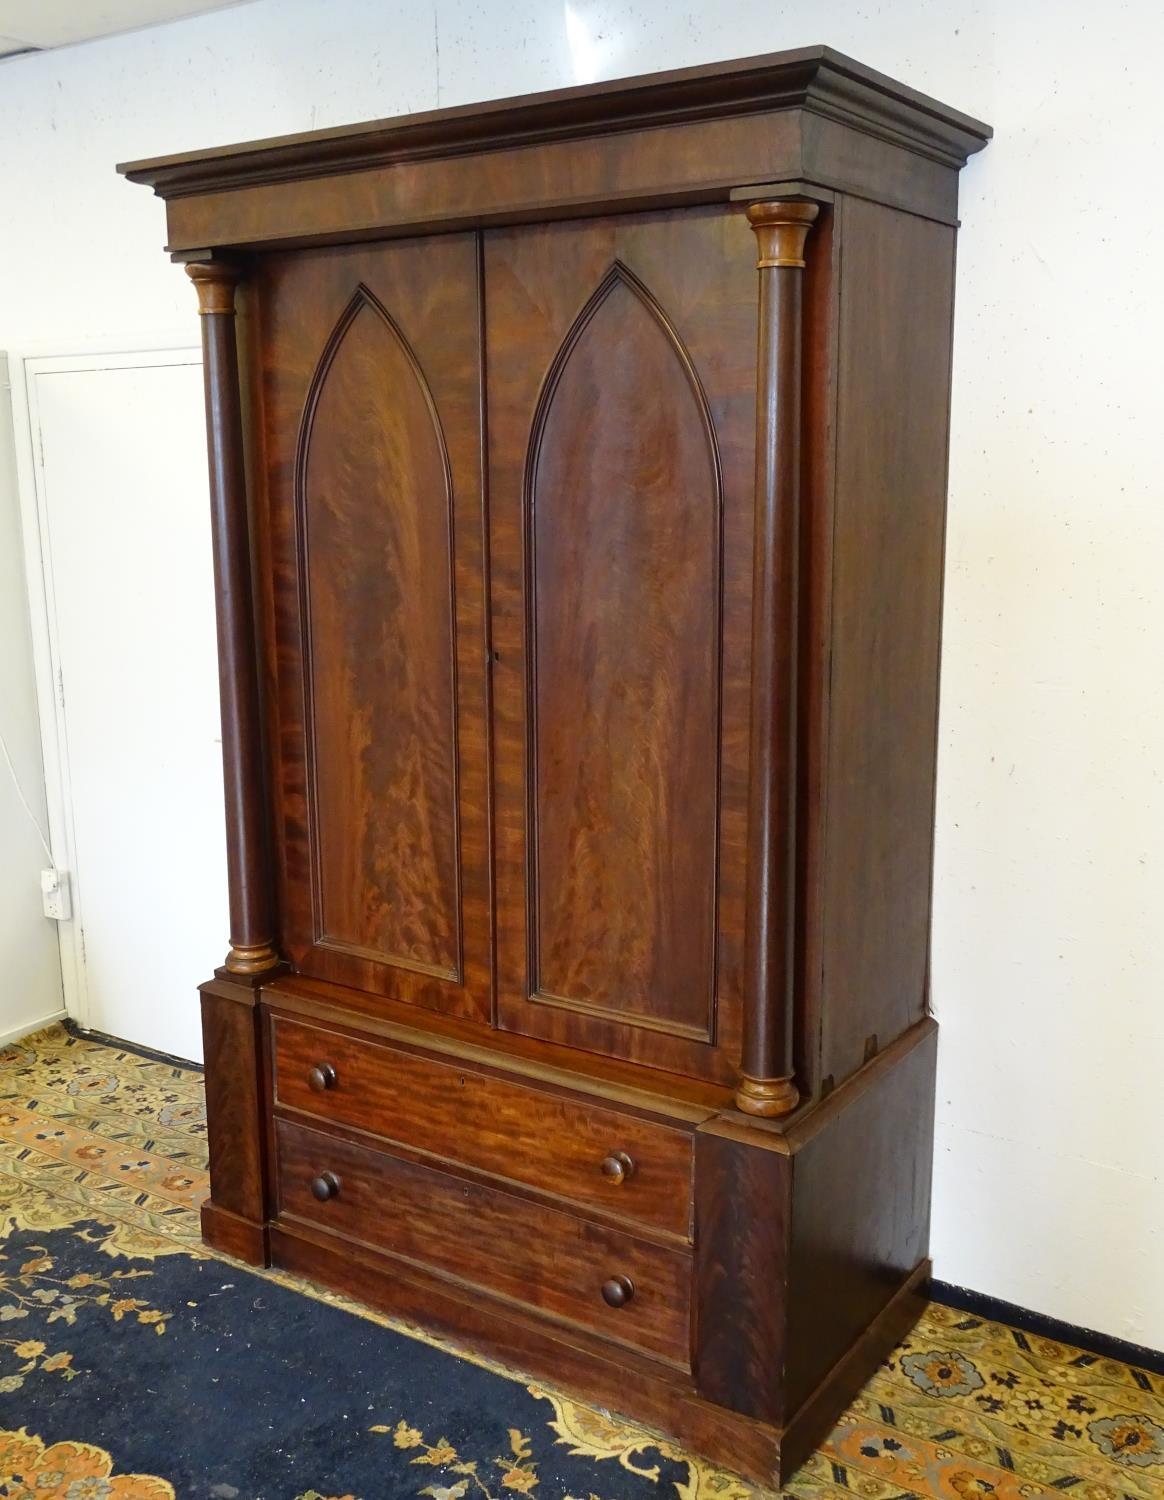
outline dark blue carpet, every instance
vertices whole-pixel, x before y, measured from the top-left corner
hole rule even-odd
[[[180,1500],[378,1500],[424,1495],[435,1500],[529,1494],[537,1499],[672,1500],[689,1480],[688,1466],[649,1450],[621,1457],[573,1456],[551,1427],[555,1407],[522,1384],[224,1262],[176,1254],[139,1262],[102,1253],[99,1225],[46,1232],[16,1231],[0,1244],[0,1430],[26,1430],[45,1444],[90,1443],[110,1455],[112,1478],[62,1479],[58,1485],[12,1472],[17,1465],[0,1437],[0,1496],[60,1495],[81,1500],[162,1493],[116,1477],[137,1474],[167,1480]]]

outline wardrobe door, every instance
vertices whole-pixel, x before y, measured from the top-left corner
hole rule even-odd
[[[489,1020],[491,991],[481,456],[481,380],[478,241],[471,234],[267,257],[260,271],[258,317],[268,505],[270,610],[278,738],[274,750],[284,949],[300,972],[435,1009]]]
[[[743,214],[718,207],[495,231],[485,235],[486,334],[493,662],[498,1016],[505,1028],[724,1082],[735,1076],[739,1047],[748,722],[756,319],[755,256]]]

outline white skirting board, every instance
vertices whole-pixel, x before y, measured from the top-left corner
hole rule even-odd
[[[0,1032],[0,1048],[8,1045],[49,1026],[62,1021],[66,1018],[66,1011],[62,1009],[39,1019],[21,1024]]]

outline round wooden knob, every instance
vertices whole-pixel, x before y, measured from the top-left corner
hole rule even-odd
[[[311,1186],[312,1195],[320,1202],[326,1202],[338,1196],[340,1191],[341,1181],[337,1175],[329,1170],[312,1179]]]
[[[620,1185],[635,1173],[635,1163],[628,1153],[624,1151],[616,1151],[605,1157],[601,1165],[602,1174],[614,1185]]]
[[[325,1062],[312,1067],[308,1075],[308,1082],[311,1089],[316,1092],[322,1092],[334,1088],[337,1082],[337,1075],[334,1066],[329,1063]]]
[[[634,1285],[632,1280],[624,1274],[617,1274],[602,1284],[601,1293],[604,1301],[613,1308],[618,1308],[624,1306],[630,1302],[634,1295]]]

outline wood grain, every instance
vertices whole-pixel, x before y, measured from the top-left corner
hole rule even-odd
[[[200,1211],[200,1226],[203,1241],[212,1248],[235,1259],[257,1267],[267,1267],[270,1263],[269,1235],[266,1223],[257,1223],[219,1207],[211,1197],[203,1201]]]
[[[310,1225],[287,1220],[272,1225],[271,1238],[276,1265],[339,1290],[407,1321],[447,1334],[461,1346],[477,1349],[615,1413],[634,1414],[632,1419],[676,1436],[683,1445],[763,1485],[774,1486],[778,1473],[782,1433],[698,1397],[687,1373],[624,1345],[614,1344],[582,1328],[553,1321],[474,1286],[467,1286],[357,1243],[349,1242]]]
[[[582,309],[551,369],[534,419],[527,470],[531,704],[532,890],[535,994],[549,1003],[579,1004],[592,1013],[650,1018],[686,1034],[710,1038],[714,994],[721,505],[718,456],[705,396],[685,350],[662,310],[634,275],[616,262]]]
[[[752,241],[741,209],[639,216],[486,235],[491,592],[493,638],[499,1019],[507,1028],[723,1082],[734,1081],[738,1054],[748,736],[756,310]],[[544,431],[530,463],[530,438],[540,413]]]
[[[200,986],[203,1043],[206,1066],[206,1110],[211,1196],[210,1205],[218,1212],[204,1218],[204,1230],[212,1243],[255,1264],[267,1264],[265,1236],[269,1205],[264,1123],[265,1115],[262,1027],[256,987],[218,977]]]
[[[696,1133],[696,1217],[695,1316],[693,1372],[700,1395],[723,1406],[780,1427],[787,1414],[783,1397],[783,1370],[786,1357],[789,1234],[793,1169],[790,1156],[774,1147],[779,1143],[744,1127],[735,1138],[718,1133],[714,1121]]]
[[[239,846],[258,852],[273,788],[276,882],[249,853],[230,891],[247,928],[231,957],[253,967],[285,955],[292,971],[205,987],[212,1184],[203,1232],[220,1249],[298,1269],[652,1424],[769,1487],[786,1478],[913,1317],[926,1262],[935,1026],[925,1017],[956,171],[987,129],[830,51],[813,49],[136,165],[166,198],[173,249],[204,266],[225,246],[239,274],[245,380],[236,378],[228,275],[194,275],[205,292],[214,482],[230,498],[223,701]],[[758,341],[756,259],[744,207],[784,193],[824,204],[803,275],[803,337]],[[779,1121],[732,1110],[742,1072],[795,1077],[802,1102]],[[760,299],[770,327],[793,325],[788,287]],[[251,650],[248,549],[260,598],[258,664]],[[771,919],[744,950],[747,906]],[[784,283],[791,259],[777,249],[760,263]],[[749,839],[763,867],[746,901]],[[801,531],[785,524],[799,483]]]
[[[872,196],[951,223],[956,219],[957,170],[990,136],[989,128],[827,48],[815,47],[421,114],[122,165],[132,180],[151,184],[165,198],[172,249],[383,232],[386,227],[426,230],[594,212],[723,200],[740,184],[802,179]]]
[[[868,1087],[859,1087],[860,1074],[842,1088],[831,1111],[827,1100],[822,1109],[822,1128],[795,1145],[794,1180],[788,1247],[787,1356],[782,1382],[787,1415],[802,1405],[868,1326],[872,1325],[926,1255],[929,1238],[937,1032],[933,1021],[925,1021],[903,1039],[893,1066],[863,1070],[872,1076]]]
[[[816,1098],[820,1088],[822,898],[827,801],[827,768],[830,700],[834,461],[836,424],[836,350],[840,248],[834,207],[825,204],[811,234],[812,244],[804,274],[801,551],[800,562],[800,670],[797,715],[800,734],[797,749],[797,904],[794,1048],[795,1071],[802,1097]]]
[[[802,315],[806,239],[820,211],[816,203],[794,200],[752,204],[746,212],[758,239],[759,302],[752,675],[745,954],[745,998],[741,1085],[736,1094],[737,1107],[758,1116],[779,1116],[795,1109],[799,1096],[794,1079],[796,999],[796,935],[799,922],[797,840],[800,644],[801,437],[803,372]]]
[[[843,1354],[799,1405],[782,1431],[779,1464],[780,1483],[786,1483],[823,1443],[835,1426],[838,1414],[850,1406],[895,1348],[905,1340],[927,1307],[926,1287],[933,1269],[928,1259],[920,1262],[911,1274],[900,1283],[878,1313],[846,1346]]]
[[[838,1082],[860,1066],[870,1046],[883,1047],[925,1015],[927,990],[954,260],[954,231],[877,205],[846,198],[841,209],[842,260],[837,357],[837,411],[832,597],[832,656],[822,923],[822,1076]]]
[[[242,399],[236,331],[235,292],[241,273],[236,266],[212,261],[188,265],[187,271],[197,288],[201,317],[219,672],[230,938],[226,967],[242,976],[276,969],[274,893],[271,866],[269,801],[264,776],[263,736],[256,641]]]
[[[278,180],[286,184],[328,168],[344,172],[385,160],[427,160],[442,154],[486,149],[524,139],[571,139],[601,130],[657,129],[676,119],[718,119],[762,114],[765,107],[810,107],[827,100],[829,117],[849,127],[884,128],[891,121],[900,139],[958,167],[990,137],[990,127],[827,46],[817,45],[486,101],[121,164],[118,169],[135,181],[151,183],[164,198],[216,184],[237,188],[247,182]]]
[[[504,1298],[296,1220],[285,1219],[271,1226],[272,1254],[277,1265],[332,1286],[395,1315],[442,1332],[605,1407],[676,1436],[683,1445],[771,1490],[789,1479],[888,1352],[908,1333],[920,1310],[928,1262],[921,1262],[782,1427],[741,1414],[701,1396],[687,1373],[574,1325],[557,1323]]]
[[[327,1121],[355,1127],[450,1162],[462,1164],[554,1194],[613,1219],[637,1221],[689,1239],[691,1226],[692,1136],[685,1131],[490,1073],[463,1060],[441,1060],[398,1047],[392,1048],[278,1018],[274,1024],[275,1104]],[[604,1161],[614,1152],[626,1153],[633,1167],[620,1183],[603,1174]],[[312,1088],[309,1074],[323,1062],[335,1069],[335,1083],[323,1093]]]
[[[276,708],[274,750],[285,945],[301,971],[413,1004],[487,1020],[491,1009],[489,812],[481,471],[481,392],[477,248],[471,236],[267,259],[257,277],[262,346],[261,396],[272,629],[267,655]]]
[[[277,1124],[280,1215],[319,1225],[469,1284],[478,1285],[556,1318],[599,1332],[612,1341],[630,1344],[685,1368],[688,1362],[689,1252],[659,1246],[457,1176],[281,1121]],[[602,1284],[616,1273],[631,1278],[635,1295],[624,1307],[611,1308],[602,1297]],[[341,1187],[334,1199],[322,1204],[311,1192],[312,1180],[325,1170],[336,1173]]]
[[[314,870],[319,943],[457,981],[460,976],[461,919],[459,893],[451,473],[437,412],[424,373],[386,310],[366,287],[359,286],[330,336],[308,394],[297,463],[308,642]]]
[[[456,1059],[492,1066],[570,1091],[575,1090],[614,1102],[618,1108],[665,1121],[696,1123],[731,1105],[731,1091],[724,1086],[689,1077],[643,1070],[638,1064],[499,1029],[485,1030],[472,1019],[414,1009],[389,998],[294,975],[281,975],[276,983],[264,987],[264,1005],[271,1011],[381,1040],[438,1051]]]

